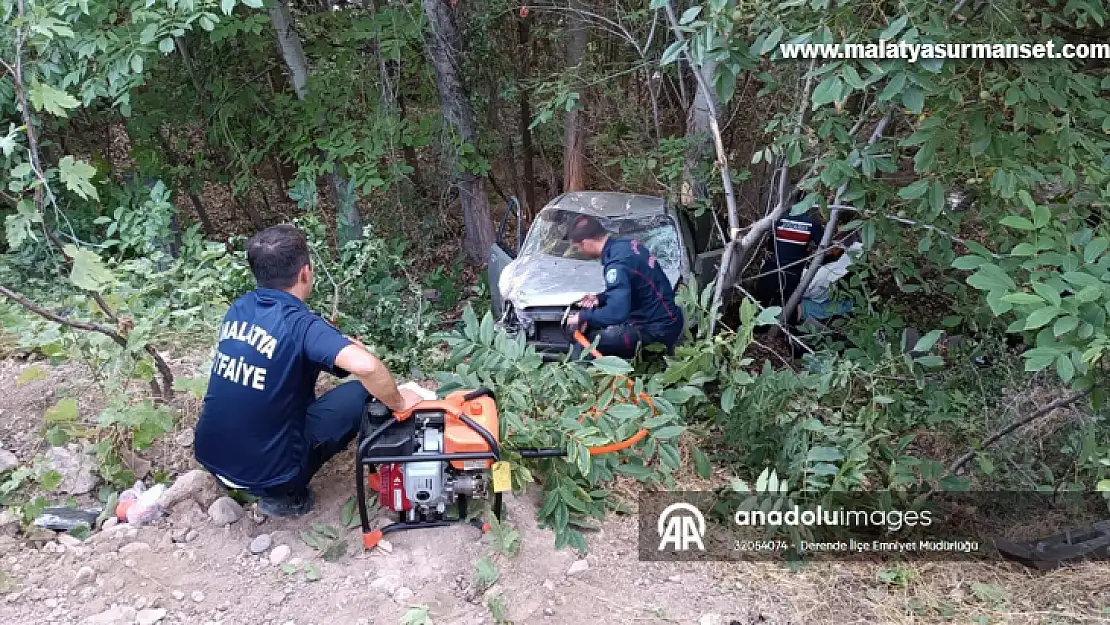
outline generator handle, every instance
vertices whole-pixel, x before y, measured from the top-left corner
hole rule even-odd
[[[463,397],[464,401],[471,401],[481,397],[486,396],[496,401],[496,397],[493,391],[486,387],[480,387],[480,388],[467,394]]]

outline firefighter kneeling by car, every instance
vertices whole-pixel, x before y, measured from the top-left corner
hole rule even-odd
[[[599,258],[603,264],[606,289],[603,293],[588,295],[578,302],[582,310],[569,316],[566,323],[571,327],[585,327],[585,335],[591,342],[598,338],[597,350],[603,354],[633,359],[641,345],[662,344],[670,354],[682,336],[684,325],[683,311],[676,305],[674,292],[659,262],[639,240],[612,237],[596,218],[584,214],[575,220],[568,233],[568,238],[577,250],[592,258]],[[582,347],[575,343],[573,355],[576,359],[580,356]]]

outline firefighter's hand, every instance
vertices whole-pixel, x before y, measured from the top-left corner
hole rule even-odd
[[[402,408],[396,412],[406,413],[424,400],[420,395],[409,389],[400,389],[399,392],[401,396],[403,404]]]
[[[370,351],[361,341],[356,338],[352,336],[344,335],[348,340],[362,348],[367,351]]]
[[[574,313],[569,315],[567,319],[567,325],[570,327],[579,327],[579,313]]]
[[[595,294],[588,294],[578,301],[578,305],[584,308],[593,308],[597,306],[599,302],[598,296]]]

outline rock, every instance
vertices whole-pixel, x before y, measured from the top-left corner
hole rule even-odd
[[[545,607],[543,611],[543,615],[546,617],[554,616],[555,613],[553,608],[549,607]]]
[[[566,574],[570,576],[582,573],[589,569],[589,565],[587,561],[583,559],[580,559],[571,564]]]
[[[15,454],[9,451],[0,448],[0,473],[13,469],[19,466],[19,461]]]
[[[183,600],[185,597],[184,591],[176,590],[171,593],[171,594],[174,599],[179,601]]]
[[[386,553],[392,553],[392,544],[387,540],[381,539],[378,543],[376,548]]]
[[[381,593],[393,595],[401,586],[399,577],[390,575],[378,578],[370,583],[370,589],[381,592]]]
[[[411,601],[414,596],[414,592],[407,587],[401,586],[393,593],[393,597],[396,602],[400,604],[405,604],[410,601]]]
[[[258,555],[266,551],[271,547],[272,541],[271,536],[267,534],[262,534],[253,539],[249,546],[249,550],[253,555]]]
[[[93,490],[98,482],[93,472],[96,465],[95,460],[90,456],[81,452],[75,444],[67,447],[52,447],[48,449],[45,455],[51,469],[57,471],[62,477],[60,488],[63,492],[73,495],[80,495],[87,494]]]
[[[219,498],[223,490],[213,476],[205,470],[195,469],[183,474],[160,496],[157,505],[167,510],[173,508],[177,503],[191,499],[202,507],[206,507]]]
[[[277,566],[283,563],[291,554],[291,548],[286,545],[279,545],[273,549],[269,556],[269,559],[272,565]]]
[[[58,534],[58,542],[63,545],[69,547],[80,547],[82,543],[81,539],[71,534]]]
[[[550,580],[545,580],[542,585],[543,589],[549,592],[555,591],[555,583]]]
[[[101,529],[103,531],[109,530],[118,525],[119,522],[117,517],[113,516],[109,516],[102,524]]]
[[[191,596],[192,600],[197,603],[201,603],[205,600],[205,596],[203,592],[199,591],[194,591]]]
[[[0,536],[15,536],[18,532],[20,525],[20,519],[6,510],[0,510]]]
[[[700,618],[697,625],[724,625],[723,619],[720,614],[711,613],[707,613]]]
[[[137,625],[153,625],[165,618],[167,611],[164,609],[145,609],[138,612],[136,616],[136,621]]]
[[[195,434],[193,428],[185,428],[175,436],[174,440],[179,446],[188,448],[192,446]]]
[[[668,582],[675,583],[679,583],[681,580],[681,576],[677,575],[672,576],[668,577]]]
[[[49,598],[44,601],[45,608],[52,609],[57,608],[58,604],[57,599],[53,598]]]
[[[129,625],[135,621],[137,614],[136,609],[126,606],[114,606],[114,607],[90,617],[83,622],[87,625]]]
[[[152,550],[149,544],[142,542],[135,542],[122,546],[119,550],[120,555],[133,555],[142,552],[148,552]]]
[[[234,499],[225,496],[218,499],[209,507],[208,511],[209,517],[213,523],[220,526],[232,524],[243,518],[244,510]]]
[[[190,543],[196,540],[199,536],[199,532],[194,529],[190,529],[185,535],[185,542]]]
[[[119,454],[120,460],[123,465],[132,472],[137,480],[143,480],[149,475],[152,468],[152,462],[142,458],[129,449],[123,449]]]
[[[97,574],[91,567],[86,566],[80,568],[75,575],[74,580],[74,584],[81,586],[93,583],[96,580]]]

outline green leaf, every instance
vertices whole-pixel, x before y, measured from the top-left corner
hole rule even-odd
[[[1056,307],[1061,307],[1062,301],[1060,291],[1053,287],[1044,283],[1038,282],[1033,282],[1031,285],[1034,291],[1052,305]]]
[[[162,53],[167,54],[172,53],[175,49],[175,43],[173,39],[168,37],[163,39],[159,43],[159,49]]]
[[[779,26],[769,35],[760,48],[759,53],[760,56],[764,55],[774,50],[781,40],[785,32],[783,27]]]
[[[1068,315],[1059,318],[1054,325],[1053,332],[1056,337],[1059,337],[1073,330],[1078,326],[1079,320],[1076,316]]]
[[[1043,348],[1035,348],[1025,352],[1023,355],[1026,361],[1025,367],[1025,371],[1030,372],[1034,372],[1042,370],[1054,362],[1059,354],[1058,350]]]
[[[68,189],[85,199],[91,198],[95,200],[99,199],[97,191],[91,182],[96,173],[96,168],[82,161],[78,161],[71,156],[64,156],[59,163],[59,177]]]
[[[78,406],[76,400],[72,399],[63,399],[54,406],[47,410],[44,415],[44,421],[49,424],[58,423],[71,423],[77,421],[78,411]]]
[[[888,41],[892,39],[902,31],[906,26],[909,19],[908,15],[903,15],[894,21],[885,29],[879,34],[879,39]]]
[[[930,187],[930,181],[927,179],[921,179],[901,188],[898,193],[898,197],[907,200],[913,200],[924,196]]]
[[[685,50],[687,43],[686,41],[675,41],[666,48],[660,61],[660,65],[665,66],[669,65],[679,58],[679,55]]]
[[[976,255],[967,255],[956,258],[953,262],[951,266],[956,269],[963,270],[975,270],[985,263],[990,262],[986,259]]]
[[[49,376],[46,371],[41,368],[38,364],[34,364],[23,371],[17,379],[17,384],[21,385],[40,380],[45,379]]]
[[[1070,357],[1066,354],[1061,354],[1056,361],[1058,376],[1066,383],[1072,382],[1075,372],[1074,365]]]
[[[807,457],[807,462],[834,462],[843,459],[844,457],[841,451],[834,447],[823,446],[821,447],[814,447],[809,450]]]
[[[221,0],[221,9],[225,15],[231,15],[233,9],[235,5],[235,0]]]
[[[916,87],[909,87],[902,92],[902,104],[913,113],[920,116],[924,109],[925,97],[924,92],[920,89]]]
[[[942,357],[935,355],[927,355],[915,359],[915,361],[925,367],[932,368],[943,366],[944,362]]]
[[[926,335],[920,338],[917,342],[912,351],[915,352],[927,352],[933,347],[943,334],[943,330],[932,330]]]
[[[1023,292],[1006,294],[1002,299],[1007,302],[1018,305],[1044,304],[1044,299],[1037,295]]]
[[[77,108],[81,102],[63,90],[35,81],[27,91],[33,108],[40,111],[44,110],[58,117],[68,117],[67,109]]]
[[[1039,252],[1039,248],[1035,245],[1031,243],[1021,243],[1014,248],[1010,253],[1011,256],[1020,257],[1030,257],[1034,256]]]
[[[1048,324],[1059,315],[1061,309],[1051,306],[1046,306],[1035,311],[1027,317],[1025,325],[1025,330],[1031,330],[1040,328]]]
[[[316,566],[311,564],[307,564],[304,569],[305,573],[305,577],[306,581],[311,582],[319,581],[321,578],[320,572]]]
[[[652,433],[655,438],[666,440],[679,436],[685,430],[685,426],[667,426],[653,431]]]
[[[1000,225],[1022,230],[1035,230],[1036,228],[1032,222],[1025,218],[1013,215],[1000,219]]]
[[[834,75],[826,78],[814,89],[811,98],[812,105],[814,109],[837,100],[841,97],[844,84],[839,76]]]
[[[1016,286],[1012,279],[1003,270],[997,266],[992,264],[983,264],[976,273],[968,277],[966,281],[969,285],[984,291],[1004,290],[1009,291],[1015,289]]]
[[[711,463],[708,457],[700,448],[693,446],[691,450],[694,459],[696,472],[703,479],[710,479],[712,472],[712,468]]]
[[[931,189],[930,202],[930,206],[934,214],[939,214],[943,211],[945,204],[945,190],[940,181],[934,181]]]
[[[626,375],[632,372],[633,368],[629,363],[618,357],[614,356],[605,356],[592,360],[591,363],[597,370],[608,375]]]
[[[157,37],[159,28],[159,23],[151,23],[144,28],[140,35],[140,45],[148,45],[154,41]]]
[[[702,8],[701,6],[694,6],[684,11],[680,19],[680,25],[688,25],[696,19],[701,12]]]
[[[849,64],[843,66],[843,70],[842,73],[844,81],[852,88],[856,90],[862,90],[866,88],[867,84],[860,76],[854,66]]]
[[[243,4],[251,8],[263,8],[263,0],[243,0]]]
[[[1098,258],[1110,247],[1110,240],[1105,237],[1100,237],[1094,239],[1087,244],[1084,251],[1084,262],[1088,264],[1095,263]]]
[[[65,246],[64,253],[72,259],[73,264],[70,276],[71,283],[80,288],[98,293],[113,283],[114,277],[112,273],[103,263],[100,258],[95,252],[70,244]]]
[[[906,82],[906,76],[905,72],[899,72],[890,80],[878,97],[878,101],[890,101],[896,95],[901,94]]]

